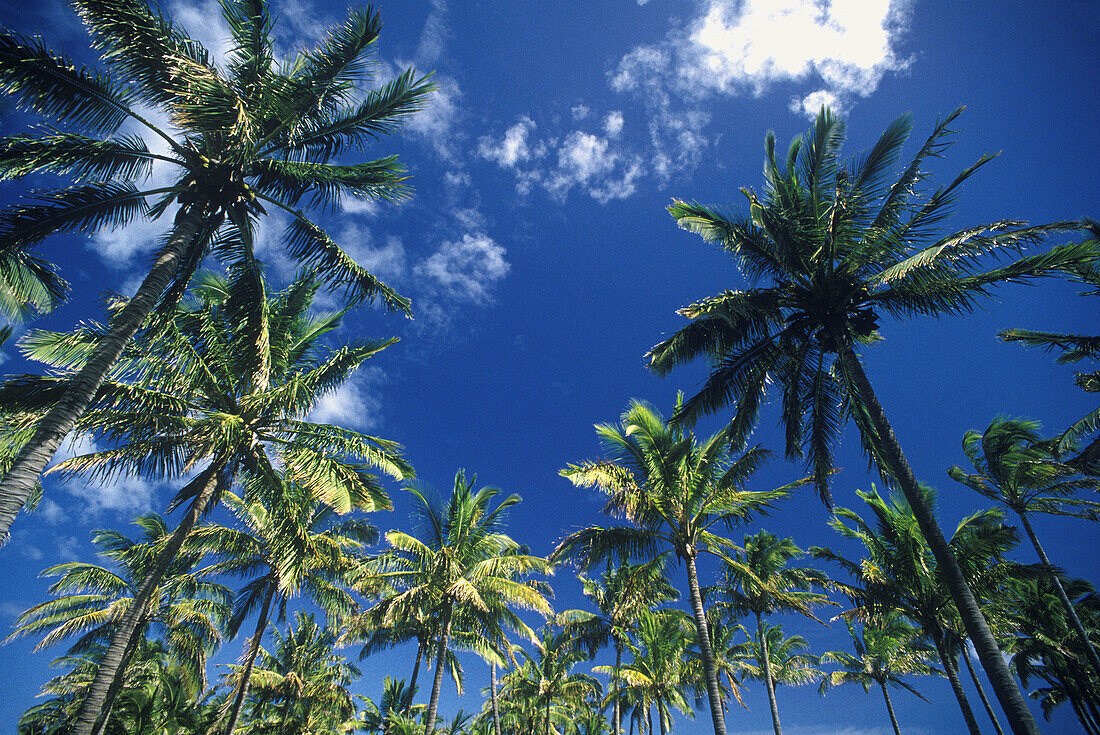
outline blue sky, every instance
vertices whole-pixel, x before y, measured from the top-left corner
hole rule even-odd
[[[361,307],[336,338],[401,336],[314,415],[403,442],[423,484],[445,492],[460,467],[525,499],[512,515],[511,534],[541,554],[572,529],[598,521],[600,502],[556,475],[563,465],[599,454],[592,424],[616,419],[631,397],[646,398],[669,413],[677,390],[693,391],[705,373],[701,364],[658,380],[644,370],[644,351],[683,323],[675,308],[742,282],[729,257],[677,228],[664,209],[672,197],[739,205],[738,186],[761,186],[763,133],[773,128],[782,145],[806,129],[819,104],[830,104],[848,120],[850,155],[867,148],[893,117],[912,111],[918,140],[955,107],[966,104],[955,146],[931,169],[941,183],[989,150],[1003,154],[967,184],[949,227],[1007,218],[1041,222],[1095,215],[1100,186],[1095,150],[1099,5],[1083,2],[938,3],[859,0],[748,0],[467,3],[439,1],[376,4],[385,24],[377,49],[380,80],[411,66],[435,73],[439,92],[403,135],[377,142],[365,155],[399,154],[414,177],[415,197],[399,206],[352,201],[322,220],[346,249],[414,302],[414,321]],[[1095,300],[1077,297],[1078,286],[1053,282],[998,289],[982,310],[964,319],[883,321],[884,342],[865,351],[867,369],[919,477],[940,489],[940,522],[948,528],[980,506],[978,497],[947,479],[945,468],[962,462],[961,437],[1001,413],[1038,418],[1052,432],[1084,414],[1092,404],[1051,356],[995,341],[1005,327],[1095,332]],[[134,477],[99,487],[48,482],[41,510],[17,520],[11,542],[0,551],[0,630],[47,593],[37,571],[61,561],[92,558],[90,529],[126,526],[135,513],[164,509],[172,485]],[[74,285],[72,301],[37,325],[60,329],[96,316],[104,289],[133,289],[163,222],[90,237],[56,237],[42,247]],[[801,735],[888,731],[881,700],[841,689],[821,699],[813,688],[778,692],[785,729]],[[64,3],[47,0],[0,5],[0,23],[91,62],[83,29]],[[30,655],[31,641],[0,646],[0,667],[8,694],[0,703],[0,728],[8,732],[46,678],[54,650]],[[894,701],[907,732],[961,732],[964,727],[945,680],[916,684],[935,706],[901,693]],[[804,546],[837,544],[824,507],[808,492],[789,498],[763,526]],[[1053,559],[1073,574],[1097,580],[1095,528],[1078,521],[1039,521]],[[346,11],[343,3],[274,2],[280,51],[310,44]],[[224,50],[226,36],[215,2],[173,1],[163,8],[214,51]],[[853,508],[872,480],[851,430],[839,453],[836,501]],[[728,721],[732,732],[764,731],[770,725],[766,700],[757,686]],[[788,630],[806,635],[817,652],[847,645],[843,628],[780,618]],[[414,652],[403,650],[364,664],[366,694],[383,675],[407,676]],[[761,488],[789,482],[800,468],[778,460],[758,475]],[[406,528],[405,501],[393,486],[397,511],[372,519],[381,529]],[[780,449],[773,405],[753,440]],[[577,585],[560,573],[558,609],[581,605]],[[275,244],[262,251],[276,280],[292,272]],[[455,697],[448,685],[441,711],[479,708],[477,696]],[[23,130],[30,120],[6,107],[0,125],[5,136]],[[482,663],[467,660],[471,691],[488,679]],[[676,732],[706,732],[709,719],[702,711],[696,723],[677,722]],[[3,371],[29,370],[7,345]],[[1049,731],[1074,731],[1069,711],[1060,713]],[[241,642],[229,642],[218,660],[235,659]],[[10,202],[19,189],[6,185],[0,199]]]

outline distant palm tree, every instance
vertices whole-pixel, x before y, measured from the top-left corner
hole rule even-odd
[[[378,530],[361,519],[335,520],[332,511],[298,488],[281,483],[273,487],[259,482],[244,499],[227,492],[222,500],[243,528],[226,527],[214,524],[199,526],[187,542],[216,561],[203,574],[241,577],[247,582],[237,595],[229,628],[234,635],[249,615],[258,610],[254,634],[246,644],[236,672],[232,696],[227,701],[225,733],[233,735],[251,683],[251,672],[261,649],[262,638],[273,613],[278,621],[284,620],[288,601],[303,594],[335,620],[354,611],[357,605],[347,589],[366,561],[359,551],[378,540]]]
[[[56,402],[24,444],[0,483],[0,538],[6,539],[10,526],[60,442],[69,434],[128,342],[160,301],[169,312],[208,253],[243,267],[253,280],[261,277],[252,244],[256,222],[271,206],[288,214],[291,222],[284,237],[289,255],[333,288],[342,289],[351,301],[380,298],[389,310],[408,312],[409,303],[360,266],[298,207],[335,205],[343,194],[377,200],[405,197],[404,172],[393,156],[356,164],[331,162],[381,136],[397,131],[405,119],[422,108],[434,85],[409,70],[364,96],[357,90],[370,79],[368,59],[382,23],[371,9],[352,9],[344,23],[329,30],[316,48],[280,64],[275,59],[272,17],[265,0],[228,0],[221,5],[232,36],[232,48],[223,64],[146,0],[74,0],[75,7],[111,73],[82,68],[44,47],[39,39],[0,32],[0,88],[21,107],[75,131],[18,136],[0,141],[0,178],[16,178],[36,171],[73,176],[77,186],[35,192],[31,199],[0,212],[1,263],[19,263],[18,278],[49,277],[48,268],[30,253],[48,235],[68,231],[91,232],[173,212],[154,264],[133,297],[127,300]],[[146,179],[154,164],[174,169],[177,177],[167,186],[141,190],[134,182]],[[165,153],[152,152],[140,137],[119,135],[122,124],[130,122],[167,149]],[[145,106],[167,116],[172,128],[164,130],[138,111]]]
[[[438,620],[436,664],[431,694],[424,721],[425,735],[430,735],[434,726],[453,622],[483,617],[488,621],[501,620],[508,606],[516,606],[549,615],[551,609],[539,586],[519,579],[533,573],[549,573],[550,566],[547,560],[521,552],[523,548],[502,531],[508,509],[520,502],[519,495],[510,495],[493,508],[489,506],[500,492],[496,487],[485,487],[475,491],[476,476],[468,479],[461,469],[456,475],[450,498],[443,505],[432,504],[418,488],[409,488],[416,502],[414,510],[420,521],[420,537],[396,530],[387,533],[386,538],[392,548],[385,574],[402,592],[384,604],[395,610],[406,604],[413,604],[432,611]]]
[[[568,633],[555,631],[547,625],[536,643],[534,654],[519,648],[521,663],[508,677],[507,686],[508,695],[531,699],[536,702],[540,717],[529,724],[533,734],[537,722],[543,735],[552,735],[552,713],[556,713],[561,720],[568,721],[570,713],[580,710],[584,702],[592,699],[599,700],[602,690],[598,681],[590,675],[572,671],[576,665],[585,659],[584,652],[573,646]]]
[[[748,670],[749,675],[763,681],[765,665],[770,670],[774,685],[784,684],[794,686],[800,686],[818,681],[824,674],[817,668],[820,658],[806,652],[809,648],[809,644],[802,636],[794,635],[786,638],[780,625],[765,625],[762,631],[751,640],[756,659],[756,668]]]
[[[819,662],[839,665],[842,669],[826,673],[821,682],[820,691],[823,695],[828,689],[845,684],[859,684],[867,693],[873,684],[881,689],[895,735],[902,735],[889,694],[888,686],[904,688],[924,701],[928,701],[901,677],[943,674],[932,665],[929,646],[919,642],[920,632],[895,611],[866,620],[858,637],[851,621],[845,620],[856,654],[839,651],[825,652]]]
[[[300,612],[295,617],[294,624],[285,634],[275,630],[275,641],[271,651],[262,650],[256,668],[251,670],[250,675],[257,699],[256,708],[259,713],[272,708],[278,735],[302,735],[325,732],[345,732],[355,713],[354,697],[348,688],[362,673],[334,650],[337,637],[335,633],[318,625],[312,615]]]
[[[621,727],[621,715],[619,701],[616,695],[623,652],[626,648],[642,614],[659,604],[675,599],[680,595],[664,576],[664,559],[659,557],[643,564],[625,564],[608,567],[597,579],[580,575],[583,593],[597,609],[598,614],[575,609],[559,613],[556,619],[576,645],[586,647],[591,658],[601,648],[612,644],[616,654],[615,663],[610,675],[613,712],[612,735],[619,735]]]
[[[1081,476],[1076,467],[1058,461],[1040,446],[1039,422],[999,417],[992,422],[983,434],[969,430],[963,440],[963,449],[977,472],[971,475],[958,466],[951,467],[947,473],[954,479],[1015,513],[1018,517],[1047,574],[1083,646],[1095,676],[1100,677],[1100,659],[1060,582],[1047,555],[1032,526],[1028,515],[1041,513],[1100,520],[1100,503],[1072,497],[1079,490],[1100,490],[1100,480]]]
[[[772,502],[786,496],[801,481],[770,491],[746,491],[744,485],[770,454],[757,446],[736,458],[730,454],[728,436],[722,431],[701,443],[681,425],[670,425],[651,404],[635,400],[622,416],[620,425],[600,424],[595,428],[611,458],[568,466],[560,472],[577,486],[598,488],[610,497],[603,511],[610,515],[620,515],[634,525],[607,528],[595,526],[573,533],[557,545],[550,560],[574,559],[584,568],[593,568],[611,559],[652,558],[672,552],[685,565],[715,735],[725,735],[722,705],[695,560],[702,552],[720,556],[732,543],[710,530],[717,524],[732,527],[768,510]]]
[[[748,216],[676,199],[668,210],[680,225],[727,250],[740,266],[751,286],[703,299],[679,311],[692,322],[649,350],[649,368],[662,376],[681,364],[706,356],[713,366],[704,387],[684,404],[674,418],[686,422],[733,406],[728,432],[733,443],[743,443],[754,426],[769,385],[781,391],[787,456],[807,454],[821,498],[829,502],[828,478],[833,469],[833,448],[848,417],[856,422],[865,447],[887,481],[898,485],[912,506],[981,659],[1017,734],[1037,735],[1035,723],[930,510],[924,506],[920,487],[856,351],[878,340],[878,321],[883,313],[898,318],[966,313],[997,283],[1068,272],[1092,262],[1098,256],[1096,243],[1067,244],[985,271],[989,253],[1014,252],[1051,232],[1079,226],[1066,222],[1031,227],[1009,220],[973,226],[941,236],[934,235],[964,182],[993,157],[987,155],[922,200],[917,186],[927,178],[923,163],[943,153],[960,109],[941,122],[896,178],[890,173],[912,128],[909,115],[894,120],[868,153],[847,166],[839,158],[846,127],[824,107],[806,137],[794,140],[782,169],[776,159],[774,134],[765,137],[765,193],[742,190],[748,200]]]
[[[903,498],[896,496],[885,499],[873,488],[870,492],[857,492],[873,512],[874,526],[852,510],[837,506],[830,524],[844,539],[862,544],[864,557],[858,561],[848,559],[828,549],[812,548],[813,556],[840,564],[855,579],[855,584],[834,582],[856,602],[856,608],[844,614],[868,617],[895,609],[918,624],[923,632],[934,644],[970,732],[979,735],[978,726],[958,676],[956,657],[961,649],[953,645],[954,619],[958,614],[939,568],[912,509]],[[987,599],[1012,578],[1015,567],[1003,561],[1003,557],[1017,542],[1015,531],[1003,524],[1003,515],[994,509],[973,514],[959,523],[949,543],[951,551],[971,587]],[[931,488],[922,487],[925,507],[934,508],[935,494]]]
[[[14,631],[4,639],[5,643],[22,636],[43,635],[35,651],[80,636],[69,651],[77,654],[95,649],[99,653],[134,606],[138,590],[169,534],[165,520],[158,515],[149,513],[134,520],[142,531],[141,540],[135,541],[114,530],[96,530],[92,541],[101,557],[114,563],[115,570],[93,563],[67,562],[47,568],[41,575],[59,578],[49,589],[55,598],[31,607],[17,618]],[[230,591],[222,585],[207,580],[195,570],[203,555],[199,552],[189,550],[175,558],[154,593],[155,606],[146,606],[137,617],[138,644],[150,629],[157,631],[168,651],[189,673],[200,690],[206,687],[206,656],[214,651],[222,640],[222,631],[229,616]]]
[[[790,538],[779,539],[765,530],[753,535],[745,535],[743,548],[724,558],[723,583],[719,588],[718,597],[720,609],[733,619],[750,614],[755,616],[757,627],[756,640],[766,648],[768,640],[764,633],[764,616],[779,612],[796,612],[822,623],[811,611],[816,607],[833,604],[825,594],[813,591],[813,587],[824,588],[832,582],[824,572],[810,567],[791,567],[789,562],[805,554]],[[781,735],[781,731],[769,656],[766,650],[760,657],[775,733]]]
[[[108,691],[127,661],[125,653],[138,626],[138,615],[193,528],[224,489],[239,479],[293,484],[340,512],[389,508],[390,501],[373,469],[401,478],[413,475],[397,444],[350,430],[309,421],[307,415],[323,396],[335,390],[363,363],[395,340],[365,341],[330,350],[320,339],[340,324],[344,311],[315,317],[308,314],[319,285],[307,275],[270,297],[262,281],[250,284],[247,275],[236,270],[229,279],[206,275],[165,325],[140,335],[99,391],[91,411],[78,422],[77,429],[109,444],[109,448],[59,463],[57,471],[105,479],[130,473],[178,477],[190,470],[202,468],[179,492],[172,506],[186,505],[186,513],[143,578],[132,613],[121,623],[98,671],[74,735],[90,735],[99,716],[111,707]],[[102,334],[102,327],[89,325],[73,333],[34,332],[24,343],[27,356],[43,361],[61,375],[15,377],[0,385],[0,412],[6,412],[7,428],[16,434],[34,429],[36,418],[63,395],[73,370],[82,365]]]

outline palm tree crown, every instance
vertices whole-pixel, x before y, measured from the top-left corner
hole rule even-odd
[[[78,132],[50,132],[43,136],[22,135],[0,141],[0,178],[18,178],[33,172],[69,175],[77,182],[71,187],[41,191],[0,213],[0,263],[17,262],[23,270],[0,267],[0,273],[14,274],[0,292],[17,289],[28,268],[44,278],[47,274],[30,251],[52,233],[76,230],[88,232],[173,213],[169,232],[146,279],[118,314],[64,397],[42,421],[5,474],[0,487],[0,536],[6,537],[8,528],[58,444],[67,435],[128,341],[160,300],[170,310],[208,253],[249,270],[254,281],[260,277],[253,249],[254,224],[270,208],[286,212],[291,220],[284,237],[290,256],[352,301],[380,298],[389,309],[408,312],[408,302],[360,266],[300,210],[300,205],[334,206],[344,194],[372,199],[404,197],[402,170],[393,156],[363,163],[332,163],[332,159],[394,130],[423,105],[433,85],[410,70],[360,98],[357,85],[370,81],[368,58],[381,26],[378,15],[369,9],[351,11],[343,24],[329,30],[318,46],[280,65],[275,58],[271,16],[265,0],[229,0],[221,4],[234,46],[221,66],[180,27],[142,0],[77,0],[73,3],[110,72],[81,69],[36,41],[10,32],[0,33],[0,87],[22,107]],[[176,177],[164,187],[141,188],[154,164],[175,170]],[[141,138],[119,134],[126,122],[166,144],[166,153],[152,152]],[[166,114],[172,129],[161,129],[138,111],[144,107]]]

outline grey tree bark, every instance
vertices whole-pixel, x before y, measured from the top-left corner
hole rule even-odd
[[[683,555],[688,574],[689,586],[689,593],[697,631],[711,716],[715,735],[726,735],[724,719],[707,622],[699,585],[695,557],[691,555]]]

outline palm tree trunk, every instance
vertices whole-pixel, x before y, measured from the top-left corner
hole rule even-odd
[[[229,721],[225,731],[227,735],[232,735],[236,727],[244,701],[250,686],[250,677],[260,648],[263,635],[266,629],[277,584],[271,583],[265,595],[254,634],[245,650],[241,672],[229,715]]]
[[[662,704],[661,700],[657,700],[657,706],[658,722],[661,735],[667,735],[666,717],[664,705]]]
[[[1100,678],[1100,658],[1064,589],[1044,549],[1041,545],[1026,513],[1018,513],[1026,532],[1038,555],[1048,575],[1080,641],[1083,646],[1090,663],[1096,676]]]
[[[545,710],[545,726],[544,735],[551,735],[551,697],[547,695]]]
[[[63,396],[38,423],[30,440],[22,447],[8,472],[0,481],[0,546],[8,541],[10,526],[30,495],[44,468],[94,397],[122,350],[145,321],[158,300],[170,284],[186,251],[209,217],[202,209],[186,208],[177,217],[172,233],[138,290],[112,322],[108,333],[97,345],[85,365],[71,380]],[[76,732],[85,735],[83,722],[78,719]]]
[[[619,697],[619,678],[623,648],[622,644],[616,641],[615,644],[616,657],[612,683],[613,693],[613,735],[620,735],[621,729],[621,713]]]
[[[880,681],[879,683],[882,691],[892,726],[895,735],[901,735],[901,733],[887,688],[884,682]]]
[[[974,715],[959,679],[957,669],[951,656],[947,651],[941,636],[933,635],[933,640],[941,661],[961,710],[969,731],[973,735],[981,735]]]
[[[216,460],[188,485],[202,488],[189,510],[166,543],[141,585],[129,610],[117,628],[90,686],[73,725],[72,735],[89,735],[101,733],[114,698],[119,688],[132,638],[141,621],[152,596],[183,543],[215,494],[220,484],[222,463]]]
[[[497,693],[497,682],[495,662],[491,662],[491,703],[495,735],[501,735],[501,727]]]
[[[893,476],[913,510],[919,526],[936,560],[939,572],[953,599],[976,651],[1015,735],[1040,735],[1036,723],[983,616],[976,600],[943,535],[931,510],[926,504],[918,483],[894,432],[858,358],[846,340],[842,338],[833,340],[838,347],[838,357],[854,384],[858,401],[865,408],[877,437],[864,437],[880,456],[876,459],[886,465],[883,469]]]
[[[997,735],[1005,735],[1000,725],[995,712],[991,705],[978,677],[969,659],[969,655],[964,648],[961,656],[965,664],[972,681],[977,691],[989,718],[990,718]]]
[[[765,676],[765,682],[775,735],[782,735],[782,733],[774,690],[774,683],[771,671],[769,654],[761,613],[756,613],[758,628],[758,637],[760,642],[762,666]]]
[[[406,715],[410,713],[413,703],[414,692],[423,656],[430,639],[422,640],[418,639],[418,645],[416,657],[410,680],[410,694],[408,706],[405,708],[404,712]]]
[[[437,656],[433,686],[427,711],[425,715],[425,726],[424,735],[430,735],[433,731],[442,684],[452,613],[453,603],[448,603],[444,609],[440,627],[440,635],[437,648]]]
[[[687,569],[689,585],[689,593],[699,640],[700,651],[703,663],[704,675],[709,701],[709,705],[715,735],[726,735],[721,703],[705,612],[702,601],[697,572],[695,557],[690,555],[684,555],[685,565]]]

